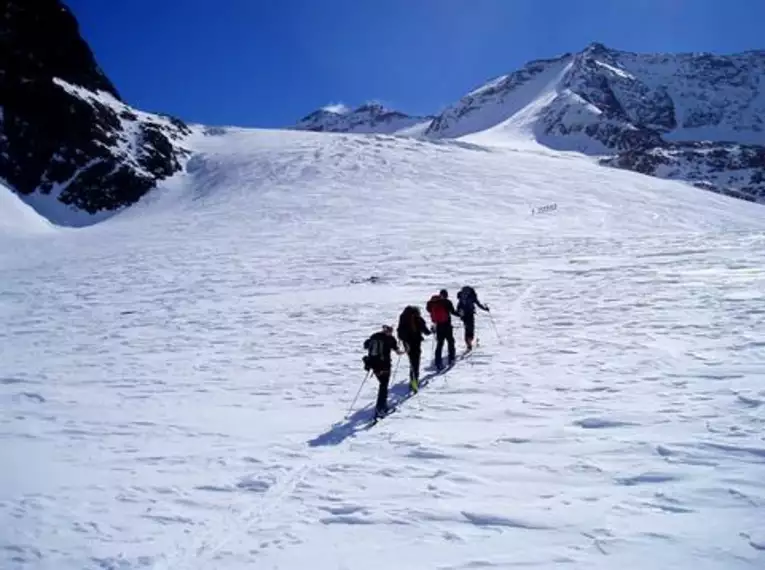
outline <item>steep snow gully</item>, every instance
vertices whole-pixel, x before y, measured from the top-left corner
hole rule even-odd
[[[526,567],[588,569],[761,569],[765,564],[765,342],[765,222],[759,206],[667,181],[599,167],[580,157],[543,150],[489,149],[463,142],[235,129],[197,137],[187,168],[129,210],[89,228],[28,233],[3,225],[0,272],[0,439],[0,568],[169,568],[457,569]],[[355,411],[343,419],[363,375],[361,342],[410,303],[421,305],[442,286],[453,292],[470,282],[492,309],[498,333],[479,315],[479,348],[372,429],[363,429],[374,395],[374,381],[368,381]],[[407,365],[401,360],[392,397],[402,398]],[[549,203],[558,208],[531,214]]]

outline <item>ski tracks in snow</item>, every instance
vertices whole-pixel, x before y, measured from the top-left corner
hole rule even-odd
[[[335,452],[329,455],[324,450],[326,445],[333,445],[329,438],[317,439],[318,448],[311,449],[309,456],[298,465],[287,470],[257,498],[257,505],[249,510],[230,506],[224,517],[206,532],[195,533],[191,546],[178,545],[177,550],[152,566],[157,570],[188,570],[207,567],[210,561],[220,560],[221,556],[233,555],[226,547],[248,541],[256,542],[258,547],[246,547],[250,555],[256,558],[271,547],[281,548],[291,543],[300,544],[301,540],[291,527],[296,521],[286,520],[278,529],[290,537],[292,541],[283,538],[265,539],[257,536],[263,532],[263,522],[268,526],[267,518],[280,510],[309,475],[321,475],[333,478],[346,470],[345,461],[337,462],[342,456]],[[318,518],[323,525],[376,524],[369,507],[349,505],[330,492],[318,508],[326,514]],[[453,519],[458,522],[467,522],[480,527],[498,527],[537,528],[535,523],[509,520],[498,515],[481,514],[465,511]],[[463,359],[459,358],[456,369],[441,375],[423,374],[426,383],[420,393],[400,403],[422,419],[422,398],[428,398],[432,390],[438,390],[438,381],[448,382],[448,376],[457,373]],[[531,284],[523,288],[503,312],[507,319],[515,321],[514,313],[531,294],[535,286]],[[397,378],[400,383],[392,385],[391,396],[392,401],[401,400],[405,390],[406,365],[405,361]],[[417,444],[411,455],[412,459],[432,460],[448,458]],[[369,404],[361,402],[355,412],[355,418],[347,425],[367,423],[372,411]],[[384,420],[376,429],[383,429],[393,418]],[[350,432],[342,435],[341,443],[348,437],[358,435]],[[428,358],[427,351],[423,358],[423,368],[427,367]],[[489,334],[487,322],[484,333]],[[338,421],[335,428],[344,422]],[[424,515],[427,520],[432,515]]]
[[[341,448],[319,447],[299,469],[301,480],[280,493],[263,497],[266,512],[283,511],[281,527],[295,540],[258,549],[257,555],[280,566],[308,562],[300,553],[317,549],[319,540],[334,544],[333,561],[353,567],[364,562],[356,550],[340,545],[369,535],[367,528],[416,553],[418,543],[437,544],[441,553],[421,562],[435,567],[462,559],[466,568],[476,562],[465,545],[479,542],[487,554],[480,565],[501,567],[515,561],[540,562],[533,551],[554,545],[556,554],[548,562],[591,563],[591,553],[627,561],[645,556],[641,544],[663,545],[667,560],[681,543],[703,544],[712,530],[720,535],[716,543],[739,553],[740,560],[758,561],[761,526],[755,513],[765,505],[765,488],[744,475],[747,465],[762,465],[765,449],[760,434],[765,419],[760,413],[764,393],[747,379],[758,366],[747,350],[761,350],[752,334],[762,319],[751,305],[738,303],[761,278],[743,250],[739,261],[724,247],[718,260],[692,252],[668,254],[673,262],[666,265],[663,254],[637,256],[605,244],[588,260],[559,258],[504,286],[484,279],[500,333],[509,345],[498,344],[487,320],[478,321],[483,344],[471,357],[434,381],[396,414],[369,431],[345,439]],[[700,529],[694,518],[723,507],[737,511],[738,530]],[[689,319],[662,318],[670,308],[702,320],[726,319],[719,328],[735,333],[728,339],[710,338],[710,329]],[[507,557],[498,537],[522,531],[526,545]],[[645,520],[632,529],[598,525],[598,520],[639,515]],[[718,276],[690,287],[678,275],[699,270]],[[258,517],[243,516],[241,530],[259,527]],[[499,300],[501,290],[517,292],[506,303]],[[651,250],[651,242],[639,246],[640,251]],[[513,489],[501,485],[509,477]],[[299,505],[284,509],[283,501]],[[708,469],[722,472],[719,480]]]
[[[252,558],[258,559],[271,548],[281,549],[302,543],[299,534],[300,508],[285,508],[297,489],[310,476],[333,480],[348,469],[347,461],[342,459],[348,448],[328,453],[326,447],[328,441],[318,440],[318,447],[311,448],[307,455],[297,448],[287,454],[303,458],[298,465],[285,469],[271,484],[246,485],[246,477],[238,482],[237,489],[246,492],[251,489],[257,493],[255,507],[243,505],[240,496],[232,503],[205,525],[208,529],[195,531],[189,538],[190,544],[179,541],[172,552],[162,556],[153,566],[157,570],[164,570],[204,568],[210,563],[232,556],[236,558],[235,547],[244,548]],[[329,490],[317,507],[324,515],[319,515],[319,522],[324,525],[373,524],[375,519],[368,507],[347,505]],[[420,393],[404,403],[404,415],[408,409],[423,421],[422,398],[428,398],[433,390],[439,390],[438,381],[448,382],[448,375],[458,374],[462,364],[458,363],[457,368],[444,375],[424,376],[432,385],[426,385]],[[513,526],[535,528],[533,523],[512,523],[497,515],[478,514],[467,511],[454,519],[480,526]],[[504,312],[505,317],[512,320],[513,314],[530,295],[535,285],[527,285],[517,294]],[[404,356],[398,375],[399,384],[392,386],[391,399],[400,399],[404,389],[407,366]],[[415,460],[438,459],[439,455],[417,444],[410,457]],[[371,413],[371,407],[365,400],[357,405],[355,422],[364,424]],[[390,417],[374,429],[385,430],[387,424],[398,419]],[[225,492],[219,500],[221,510],[226,501]],[[427,353],[423,356],[423,368],[427,368],[428,358]],[[225,490],[211,485],[208,490],[213,492]],[[484,323],[485,334],[490,334],[488,323]],[[284,520],[279,524],[273,524],[273,518]],[[288,511],[293,518],[283,516]],[[343,440],[351,434],[343,434]],[[269,538],[263,535],[277,535]],[[251,545],[242,547],[245,542]]]
[[[271,526],[266,519],[278,511],[284,502],[315,466],[314,461],[306,461],[290,469],[285,473],[258,498],[255,507],[238,509],[230,506],[223,519],[215,523],[207,532],[195,533],[190,547],[180,546],[174,553],[152,566],[157,570],[188,570],[208,567],[223,555],[230,555],[234,553],[226,550],[229,545],[239,545],[248,541],[254,542],[258,546],[246,546],[245,550],[256,559],[259,552],[272,546],[280,546],[285,540],[289,543],[289,531],[271,540],[257,536],[263,532],[263,525]],[[258,533],[252,533],[253,529],[257,529]]]

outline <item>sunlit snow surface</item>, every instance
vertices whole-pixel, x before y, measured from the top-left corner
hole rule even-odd
[[[138,568],[175,569],[450,569],[527,567],[587,569],[762,569],[765,565],[765,212],[760,206],[629,172],[609,170],[573,156],[378,136],[234,131],[198,140],[187,173],[172,180],[143,203],[101,224],[80,230],[0,233],[0,567],[29,569]],[[376,384],[369,380],[350,419],[343,419],[364,375],[361,342],[410,302],[421,305],[442,286],[454,294],[462,283],[473,283],[493,313],[499,338],[484,314],[478,314],[479,348],[369,431],[365,429]],[[532,209],[555,203],[557,210],[532,216]],[[402,383],[408,368],[402,359],[395,381]],[[406,392],[398,383],[391,399]]]

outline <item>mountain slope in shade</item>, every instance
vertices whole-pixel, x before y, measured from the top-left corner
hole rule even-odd
[[[319,109],[300,120],[293,128],[299,130],[322,132],[380,134],[394,134],[422,132],[429,126],[432,117],[424,117],[412,116],[388,108],[378,103],[369,103],[352,110],[337,106]]]

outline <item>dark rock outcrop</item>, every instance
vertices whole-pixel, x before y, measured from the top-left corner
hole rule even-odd
[[[686,142],[682,143],[669,143],[649,149],[632,149],[601,160],[602,164],[671,179],[688,181],[700,188],[754,202],[765,203],[765,146],[728,143],[704,142]]]
[[[186,151],[181,144],[190,129],[179,119],[138,112],[122,102],[118,92],[97,64],[90,49],[79,33],[77,21],[67,7],[57,0],[6,0],[0,19],[0,177],[22,196],[37,193],[50,194],[50,199],[90,213],[106,210],[115,210],[135,202],[161,180],[179,170]]]

